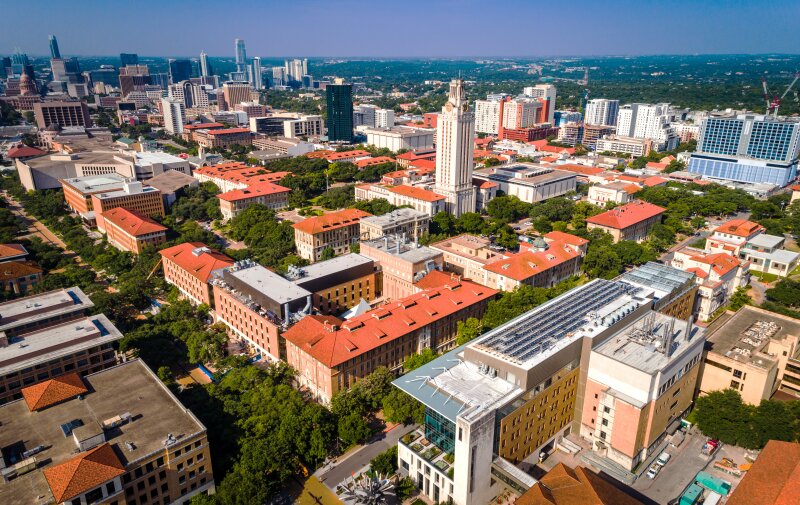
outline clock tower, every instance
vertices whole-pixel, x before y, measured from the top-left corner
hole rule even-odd
[[[457,218],[467,212],[476,212],[476,192],[472,183],[475,124],[474,114],[470,111],[465,92],[463,79],[453,79],[450,84],[448,101],[443,108],[437,124],[437,147],[435,183],[434,191],[446,197],[446,210]]]

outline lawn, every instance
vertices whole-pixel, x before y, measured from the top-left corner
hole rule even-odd
[[[770,273],[754,271],[755,270],[750,270],[750,274],[755,277],[766,283],[770,283],[776,281],[780,277]],[[797,271],[798,269],[794,270]]]
[[[294,503],[300,505],[342,505],[342,503],[335,494],[315,477],[312,476],[307,479],[300,495],[295,499]]]

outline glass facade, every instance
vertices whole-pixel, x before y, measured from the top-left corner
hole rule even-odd
[[[759,159],[789,161],[793,158],[795,153],[790,152],[798,125],[795,123],[773,122],[754,122],[752,132],[750,136],[750,141],[747,147],[747,155]]]
[[[327,134],[330,141],[337,142],[352,142],[353,138],[353,117],[352,88],[352,84],[328,84],[326,88],[327,122]]]
[[[698,150],[703,152],[726,155],[736,155],[738,151],[738,147],[744,124],[744,120],[736,119],[707,119],[701,140]]]
[[[705,120],[700,140],[698,146],[698,152],[703,153],[733,156],[745,156],[755,159],[775,161],[790,162],[796,158],[800,139],[800,123],[788,121],[777,121],[773,119],[767,119],[762,116],[743,116],[735,118],[710,118]]]
[[[425,437],[440,449],[447,453],[454,453],[455,429],[455,424],[436,412],[426,407],[424,419]]]
[[[737,161],[733,160],[725,160],[702,157],[696,155],[691,157],[688,168],[689,172],[702,175],[706,177],[749,183],[767,183],[781,186],[785,186],[796,177],[797,165],[778,166],[749,164],[744,160]]]

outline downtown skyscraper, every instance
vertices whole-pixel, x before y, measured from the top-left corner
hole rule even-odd
[[[235,41],[235,59],[236,63],[237,73],[242,74],[247,74],[247,59],[246,54],[245,43],[243,39],[236,38]]]
[[[61,56],[57,40],[55,35],[49,35],[49,43],[51,54],[51,59],[60,59]]]

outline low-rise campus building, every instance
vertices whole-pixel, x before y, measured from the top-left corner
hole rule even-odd
[[[626,240],[641,242],[646,240],[653,226],[661,221],[662,216],[666,209],[646,202],[637,200],[603,213],[587,218],[587,230],[598,228],[612,235],[614,243]]]
[[[145,215],[121,207],[117,207],[97,215],[98,230],[106,235],[109,243],[121,250],[137,254],[141,253],[145,247],[150,246],[155,247],[166,242],[166,228]]]
[[[360,219],[372,215],[358,209],[345,209],[318,216],[310,217],[293,225],[295,232],[295,243],[299,256],[311,262],[318,261],[326,248],[331,248],[336,256],[349,252],[352,245],[358,243],[360,236]]]
[[[177,287],[183,296],[190,300],[194,305],[205,304],[213,308],[213,298],[209,281],[214,270],[232,266],[234,262],[231,258],[217,251],[212,250],[202,243],[196,242],[194,243],[183,243],[160,251],[165,281]]]

